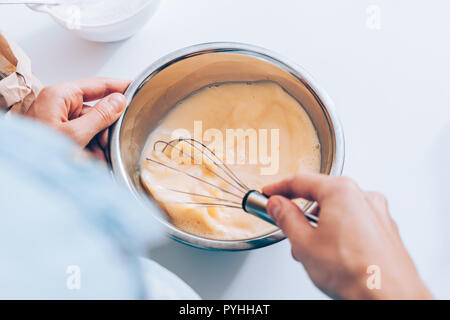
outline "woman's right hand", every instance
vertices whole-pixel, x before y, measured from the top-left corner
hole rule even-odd
[[[350,299],[420,299],[433,298],[422,281],[399,235],[396,225],[390,216],[386,199],[383,195],[372,192],[364,192],[351,179],[343,177],[333,177],[316,174],[301,174],[288,179],[265,187],[262,192],[270,197],[267,209],[269,213],[291,242],[293,258],[303,264],[310,277],[317,287],[333,298]],[[317,228],[312,227],[299,207],[288,199],[305,198],[319,203],[319,222]]]

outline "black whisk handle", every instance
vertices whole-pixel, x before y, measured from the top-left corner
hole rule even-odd
[[[242,207],[246,212],[254,215],[276,226],[276,224],[271,218],[267,212],[266,208],[268,201],[268,197],[259,192],[255,190],[251,190],[246,193],[243,199],[242,203]]]

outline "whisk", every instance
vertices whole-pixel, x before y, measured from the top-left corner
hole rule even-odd
[[[266,221],[276,226],[276,224],[271,218],[267,212],[266,208],[268,201],[268,197],[260,192],[249,188],[210,148],[198,140],[191,138],[179,138],[168,141],[158,140],[153,144],[153,151],[157,151],[158,146],[162,146],[160,152],[165,153],[170,149],[176,152],[184,158],[201,166],[210,173],[224,182],[227,188],[215,184],[205,179],[153,158],[146,158],[146,160],[175,172],[188,176],[194,180],[205,184],[226,194],[231,199],[225,199],[208,195],[170,188],[164,188],[172,192],[189,195],[204,200],[194,201],[184,201],[180,203],[201,207],[217,207],[242,209],[246,212]],[[306,214],[306,216],[310,222],[317,223],[318,218],[314,215]],[[189,150],[195,152],[187,152],[182,144],[187,144]],[[197,159],[199,154],[202,160]]]

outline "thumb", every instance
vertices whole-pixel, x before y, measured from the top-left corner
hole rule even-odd
[[[300,245],[309,243],[305,240],[313,231],[312,227],[309,223],[302,210],[292,201],[282,196],[271,196],[266,208],[269,214],[279,227],[283,230],[284,234],[288,237],[292,244]]]
[[[126,106],[126,98],[121,93],[113,93],[97,102],[88,112],[82,115],[82,116],[67,123],[67,130],[69,131],[69,135],[73,137],[80,145],[85,146],[100,132],[112,125],[122,114]]]

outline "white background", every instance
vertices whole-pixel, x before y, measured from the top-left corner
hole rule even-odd
[[[24,49],[32,59],[34,72],[45,84],[49,84],[99,75],[131,79],[159,57],[184,46],[211,41],[238,41],[259,45],[280,53],[303,66],[329,94],[335,102],[344,127],[346,139],[346,157],[345,174],[356,179],[364,189],[383,191],[389,199],[392,215],[398,224],[404,241],[426,282],[437,297],[450,299],[450,248],[450,216],[450,80],[450,40],[449,1],[440,0],[276,0],[165,0],[157,13],[141,32],[125,42],[110,44],[91,43],[77,38],[59,27],[46,15],[35,13],[23,6],[0,6],[0,27]],[[181,277],[205,298],[259,299],[324,298],[323,294],[313,286],[301,266],[291,259],[289,242],[285,241],[270,247],[249,252],[231,253],[202,251],[171,242],[151,252],[155,259]],[[381,30],[372,30],[367,27],[367,6],[377,4],[381,10]]]

